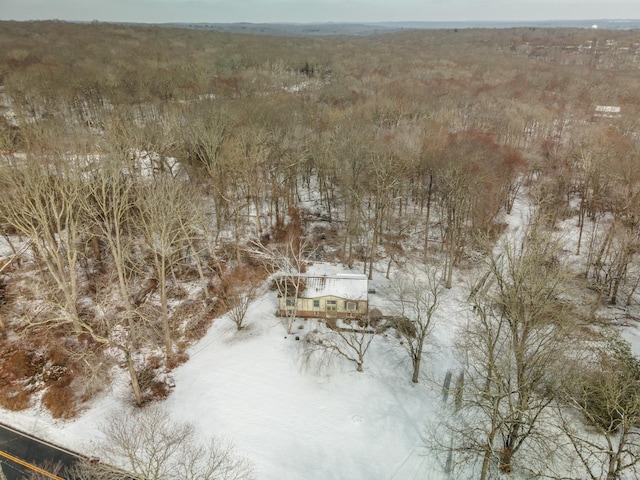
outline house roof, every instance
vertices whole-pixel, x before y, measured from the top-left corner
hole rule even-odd
[[[621,116],[621,106],[596,105],[594,116],[599,117],[613,118]]]
[[[599,105],[595,107],[596,112],[605,113],[620,113],[621,111],[621,107],[617,106],[615,106]]]
[[[356,274],[340,274],[333,276],[303,276],[305,283],[305,289],[301,296],[308,298],[314,298],[332,296],[352,300],[367,300],[368,286],[368,281],[367,276]]]

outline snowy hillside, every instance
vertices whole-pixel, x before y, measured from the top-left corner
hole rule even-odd
[[[275,313],[277,305],[276,291],[265,293],[249,309],[246,329],[239,332],[230,320],[223,317],[216,320],[206,335],[188,351],[190,360],[174,371],[175,388],[165,404],[174,419],[194,423],[203,438],[213,436],[229,438],[255,465],[256,478],[260,480],[304,479],[397,480],[448,478],[443,471],[444,457],[426,447],[442,413],[442,383],[448,370],[456,367],[451,349],[456,325],[466,320],[469,307],[465,300],[466,281],[460,276],[454,289],[445,291],[436,315],[436,325],[426,350],[420,383],[412,384],[410,365],[391,330],[375,339],[365,361],[363,374],[356,372],[354,364],[338,360],[329,368],[319,370],[303,366],[300,354],[300,345],[304,334],[315,327],[313,320],[298,320],[290,336]],[[99,424],[113,412],[131,408],[127,379],[122,375],[119,383],[74,421],[53,421],[45,411],[4,412],[5,421],[30,432],[86,454],[95,454],[94,442],[100,435]],[[371,283],[370,307],[388,312],[389,281],[378,271]],[[317,264],[308,272],[314,274],[352,273],[337,265]],[[510,218],[511,232],[519,230],[526,209],[519,203]]]
[[[428,424],[436,420],[442,401],[439,386],[451,361],[447,346],[455,319],[460,316],[456,309],[456,290],[452,290],[438,314],[437,347],[429,346],[421,383],[412,385],[409,365],[395,338],[384,336],[376,338],[366,359],[364,373],[357,373],[353,364],[337,362],[334,371],[310,371],[301,364],[298,337],[314,326],[308,321],[299,321],[290,337],[274,313],[277,305],[275,291],[264,295],[250,308],[246,330],[237,333],[234,323],[224,318],[216,320],[207,335],[189,350],[190,360],[174,372],[176,388],[165,403],[176,419],[194,423],[202,436],[217,435],[233,440],[241,453],[245,454],[255,463],[257,479],[387,479],[442,478],[442,470],[435,456],[426,453],[424,442]],[[52,421],[47,414],[36,411],[5,413],[6,421],[33,433],[85,453],[93,452],[91,441],[99,433],[98,425],[110,412],[129,408],[128,387],[124,383],[100,400],[76,420],[69,422]],[[371,296],[372,307],[383,304],[387,281],[380,277],[372,283],[378,293]],[[339,267],[322,265],[316,267],[332,273]]]
[[[456,372],[457,366],[452,349],[457,327],[469,319],[468,288],[474,273],[458,272],[454,288],[443,292],[435,317],[435,328],[428,342],[419,384],[412,384],[410,364],[392,329],[376,337],[366,357],[363,374],[356,372],[354,364],[338,359],[327,367],[319,368],[304,364],[301,353],[304,335],[316,327],[315,319],[297,320],[290,336],[275,313],[277,306],[276,291],[265,292],[250,306],[244,330],[237,331],[235,324],[227,317],[217,318],[206,335],[188,350],[189,360],[172,372],[176,387],[164,404],[175,421],[193,423],[203,440],[215,435],[233,441],[239,453],[247,456],[254,464],[256,478],[260,480],[302,479],[395,480],[451,478],[445,472],[446,452],[429,447],[444,443],[434,436],[451,410],[444,407],[442,385],[448,371]],[[89,455],[99,455],[95,446],[100,434],[100,425],[110,414],[132,408],[127,380],[121,373],[120,381],[74,421],[54,421],[43,409],[3,413],[4,420],[29,432]],[[370,307],[389,313],[389,281],[384,278],[381,267],[370,284]],[[527,203],[518,200],[511,216],[506,217],[509,226],[505,234],[520,239],[528,213]],[[307,272],[315,275],[343,273],[356,273],[336,264],[316,264]],[[626,336],[638,346],[636,328],[625,328]],[[565,237],[572,237],[571,225],[567,222]]]

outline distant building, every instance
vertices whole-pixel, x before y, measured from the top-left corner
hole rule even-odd
[[[299,281],[299,285],[297,299],[293,296],[279,295],[279,314],[283,316],[295,315],[302,318],[345,319],[366,317],[368,313],[368,280],[365,275],[351,274],[339,274],[334,276],[311,276],[301,275],[293,281]],[[283,277],[275,281],[282,282],[292,282],[290,278]],[[279,289],[280,292],[287,291],[296,291],[293,289]]]
[[[621,116],[621,107],[617,106],[609,106],[599,105],[595,107],[594,117],[607,118],[617,118]]]

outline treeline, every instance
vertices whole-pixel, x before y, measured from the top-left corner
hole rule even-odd
[[[4,269],[6,305],[0,309],[4,333],[30,331],[26,347],[5,339],[4,371],[13,363],[31,365],[10,382],[2,404],[14,408],[26,405],[31,391],[23,385],[37,371],[73,372],[56,384],[74,404],[83,388],[74,383],[74,368],[86,387],[113,358],[127,367],[137,404],[166,393],[170,383],[165,371],[181,360],[191,335],[200,335],[221,304],[232,306],[240,284],[252,276],[241,269],[257,267],[249,252],[252,242],[314,246],[313,258],[360,265],[369,275],[384,262],[387,275],[394,262],[440,260],[447,288],[454,284],[455,266],[469,263],[503,227],[502,216],[510,210],[525,185],[550,226],[577,215],[582,228],[575,252],[588,255],[586,276],[607,300],[630,302],[640,279],[634,267],[638,244],[637,218],[640,184],[632,164],[638,158],[634,118],[640,104],[637,70],[623,70],[611,49],[607,62],[569,67],[522,54],[520,47],[550,34],[536,29],[401,32],[382,36],[309,39],[247,36],[146,26],[3,22],[0,31],[0,82],[2,86],[0,128],[0,221],[6,241],[15,248],[10,270]],[[635,42],[636,32],[592,31],[599,41]],[[594,107],[601,104],[622,106],[620,118],[593,118]],[[40,350],[41,342],[54,342],[56,354],[35,359],[23,352]],[[147,347],[154,355],[137,355]],[[19,249],[27,241],[28,255]]]

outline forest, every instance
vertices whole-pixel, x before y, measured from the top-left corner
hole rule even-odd
[[[172,369],[190,359],[186,351],[223,314],[233,311],[240,330],[244,306],[258,295],[283,259],[297,261],[301,273],[311,261],[336,263],[388,278],[416,267],[446,290],[467,282],[473,269],[486,268],[468,299],[480,319],[466,331],[460,348],[472,360],[457,406],[473,413],[451,428],[464,456],[480,458],[480,478],[488,478],[491,462],[508,474],[518,453],[548,440],[538,425],[560,404],[578,414],[605,442],[603,464],[594,463],[595,441],[582,441],[569,417],[553,414],[590,478],[621,479],[636,469],[640,451],[640,364],[624,342],[612,333],[612,321],[603,311],[623,312],[624,322],[637,321],[640,278],[640,31],[551,28],[409,30],[375,35],[308,37],[260,36],[146,25],[82,24],[55,22],[0,22],[0,389],[0,408],[18,411],[40,402],[54,418],[71,419],[104,387],[115,364],[129,375],[132,403],[139,406],[167,398],[173,389]],[[519,244],[501,245],[506,217],[524,194],[532,207],[531,222]],[[414,327],[392,325],[411,347],[419,334]],[[559,368],[572,369],[574,381],[565,383],[551,374]],[[570,224],[577,234],[557,244],[551,239]],[[415,288],[433,296],[439,291],[429,281]],[[485,418],[482,435],[470,426],[471,418]],[[416,317],[431,319],[427,300]],[[568,269],[567,257],[581,260]],[[582,357],[576,344],[592,354]]]

